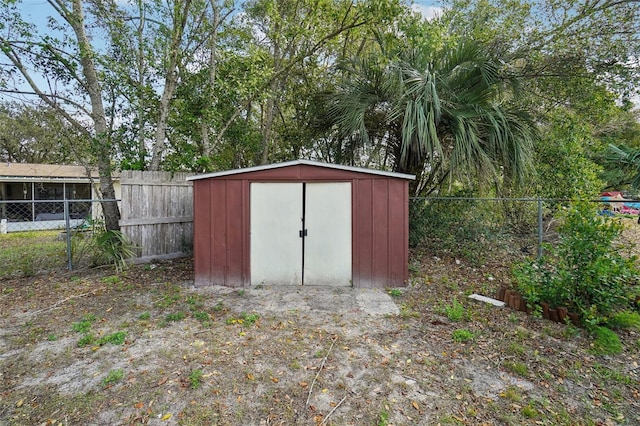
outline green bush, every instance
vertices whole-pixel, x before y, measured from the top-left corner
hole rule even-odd
[[[541,259],[517,264],[513,271],[519,290],[529,305],[533,306],[541,302],[546,302],[552,307],[563,306],[578,313],[582,321],[589,326],[606,323],[609,316],[617,312],[631,307],[631,301],[640,275],[635,264],[635,257],[628,258],[622,255],[620,247],[616,246],[615,241],[622,231],[622,225],[614,219],[598,216],[594,206],[583,203],[579,203],[565,211],[559,230],[560,238],[556,245],[546,247],[547,255]]]

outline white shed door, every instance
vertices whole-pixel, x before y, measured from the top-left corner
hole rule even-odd
[[[347,286],[351,285],[352,273],[352,228],[351,185],[348,181],[338,183],[306,183],[305,226],[307,230],[304,248],[304,285]]]
[[[270,285],[302,285],[302,240],[298,234],[302,226],[303,209],[302,187],[301,183],[251,183],[250,190],[250,255],[251,285],[263,284]]]
[[[318,285],[347,286],[351,285],[352,272],[351,227],[351,185],[348,181],[337,183],[251,183],[250,208],[251,231],[250,242],[251,284],[256,285],[262,284],[273,285]]]

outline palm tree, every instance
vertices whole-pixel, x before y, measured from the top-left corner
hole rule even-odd
[[[413,195],[425,194],[437,189],[448,179],[488,179],[522,180],[531,164],[534,134],[534,126],[525,111],[517,108],[510,102],[517,93],[517,80],[505,77],[505,62],[491,56],[476,41],[459,41],[454,48],[427,52],[403,52],[399,59],[386,62],[376,58],[358,59],[340,67],[345,78],[332,93],[325,94],[323,105],[324,130],[331,129],[337,141],[348,140],[351,147],[358,149],[371,145],[384,148],[385,155],[382,166],[390,167],[395,171],[417,175]]]
[[[640,189],[640,149],[623,146],[616,146],[612,144],[609,144],[609,150],[607,158],[608,160],[620,165],[624,174],[631,177],[624,183],[630,183],[634,189]]]

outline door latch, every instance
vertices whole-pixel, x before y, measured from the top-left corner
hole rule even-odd
[[[304,229],[299,231],[299,237],[302,238],[307,236],[307,229]]]

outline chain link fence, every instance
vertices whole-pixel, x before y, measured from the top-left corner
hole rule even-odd
[[[480,265],[498,259],[542,256],[544,243],[552,243],[557,240],[558,212],[571,204],[569,200],[517,198],[429,197],[411,199],[409,211],[409,244],[414,252],[443,257],[456,257]],[[99,254],[96,239],[104,230],[100,200],[85,200],[27,201],[0,201],[0,280],[6,277],[31,275],[52,270],[81,268],[99,264]],[[589,200],[597,205],[599,214],[629,219],[634,225],[640,210],[640,204],[625,200]]]
[[[515,198],[435,197],[411,198],[410,203],[410,246],[414,252],[420,252],[442,257],[450,256],[468,260],[473,263],[480,264],[507,257],[539,257],[543,255],[545,244],[553,244],[558,238],[559,213],[576,201],[563,199]],[[640,210],[640,204],[631,200],[598,199],[581,201],[592,203],[598,215],[627,219],[630,225],[636,224]]]
[[[80,200],[39,200],[17,201],[0,201],[0,279],[16,276],[27,276],[52,270],[81,268],[94,265],[100,255],[95,238],[104,230],[104,225],[101,203],[106,201],[115,202],[119,200],[104,200],[82,199]]]

